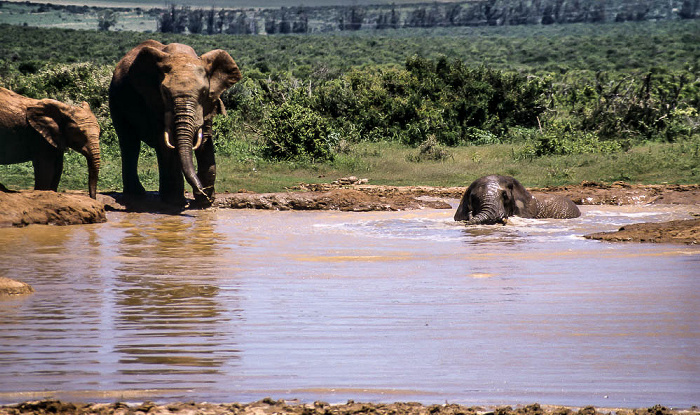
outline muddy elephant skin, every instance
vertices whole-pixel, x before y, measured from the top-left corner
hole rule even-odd
[[[96,118],[85,101],[79,106],[74,106],[50,99],[39,100],[26,97],[4,88],[0,88],[0,164],[13,164],[31,161],[34,167],[35,190],[57,190],[63,170],[63,154],[66,148],[71,148],[86,157],[88,166],[88,190],[91,198],[96,198],[96,190],[100,165],[100,152],[99,141],[100,129]]]
[[[553,218],[562,219],[580,217],[580,212],[577,206],[568,198],[556,195],[534,196],[523,187],[517,180],[509,176],[492,175],[479,178],[472,183],[465,192],[454,216],[454,220],[463,221],[467,224],[505,224],[509,216],[518,216],[526,218]]]
[[[214,186],[216,171],[212,138],[212,120],[215,114],[226,112],[219,96],[240,79],[241,74],[235,62],[228,53],[222,50],[214,50],[198,56],[192,48],[186,45],[175,43],[164,45],[152,39],[140,44],[125,55],[117,65],[109,89],[109,104],[122,155],[122,176],[125,194],[144,194],[144,189],[139,180],[137,169],[141,141],[155,149],[157,156],[159,172],[159,193],[163,201],[177,205],[185,205],[183,176],[192,187],[196,203],[210,206],[214,197]],[[197,172],[194,166],[193,151],[197,159]]]

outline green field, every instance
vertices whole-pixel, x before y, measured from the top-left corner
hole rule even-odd
[[[217,47],[227,50],[240,65],[245,78],[223,96],[229,115],[217,118],[215,128],[218,170],[217,191],[276,191],[304,182],[326,182],[348,175],[369,178],[371,184],[466,185],[480,175],[492,173],[512,174],[529,186],[555,185],[592,180],[655,183],[698,183],[700,168],[700,20],[466,28],[401,29],[385,33],[375,32],[269,36],[181,35],[155,33],[83,31],[0,25],[0,85],[36,98],[49,97],[71,102],[89,101],[102,126],[103,167],[99,185],[100,191],[121,189],[119,152],[106,103],[107,88],[115,62],[130,48],[150,37],[166,42],[176,41],[192,45],[200,54]],[[86,189],[86,164],[80,155],[68,152],[61,188]],[[0,182],[13,188],[32,187],[31,165],[0,166]],[[144,150],[141,164],[144,186],[157,190],[157,169],[152,151]],[[282,135],[274,126],[281,123],[294,133]]]

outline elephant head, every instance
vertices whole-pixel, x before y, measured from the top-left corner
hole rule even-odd
[[[213,192],[205,190],[195,170],[192,152],[200,147],[204,141],[211,139],[211,121],[214,115],[224,110],[220,97],[223,92],[241,79],[241,74],[235,62],[228,53],[222,50],[213,50],[198,57],[191,47],[176,43],[165,46],[156,41],[148,41],[141,47],[129,69],[130,78],[145,101],[158,117],[163,117],[157,121],[162,128],[159,146],[164,146],[163,151],[176,151],[186,180],[192,186],[195,197],[208,199]]]
[[[52,146],[62,153],[67,147],[75,150],[86,157],[88,166],[88,188],[90,197],[96,199],[96,190],[100,165],[100,151],[99,142],[100,128],[96,118],[85,101],[81,106],[73,106],[51,99],[44,99],[35,102],[27,108],[27,122]]]
[[[516,179],[506,176],[491,175],[480,178],[474,181],[465,192],[454,216],[455,221],[464,221],[468,224],[489,224],[506,223],[508,217],[516,215],[524,217],[537,217],[537,201]]]

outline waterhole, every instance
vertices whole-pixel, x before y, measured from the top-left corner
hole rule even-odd
[[[700,404],[700,247],[657,244],[615,244],[583,239],[581,235],[645,221],[688,218],[687,208],[645,207],[583,207],[583,217],[570,220],[513,220],[506,226],[465,227],[452,221],[453,210],[366,213],[237,211],[227,210],[189,212],[180,216],[110,213],[105,224],[63,227],[34,226],[0,230],[0,275],[29,283],[37,290],[33,295],[0,299],[0,404],[45,398],[91,401],[171,401],[248,402],[266,397],[301,400],[453,403],[493,405],[527,403],[637,407],[660,404],[682,408]]]

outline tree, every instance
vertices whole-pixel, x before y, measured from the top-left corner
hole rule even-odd
[[[198,34],[202,33],[204,26],[203,20],[204,16],[204,12],[200,9],[196,9],[191,11],[190,12],[188,18],[188,29],[190,33],[194,34]]]
[[[275,18],[274,14],[270,16],[265,18],[265,32],[268,34],[273,34],[277,33],[277,22]]]
[[[160,15],[158,21],[158,30],[163,33],[183,33],[187,25],[187,19],[189,8],[183,7],[178,10],[175,5],[172,5]]]
[[[344,16],[340,18],[339,23],[340,30],[350,30],[354,31],[359,30],[362,26],[366,12],[366,10],[361,8],[357,6],[353,6],[349,8],[349,13],[346,8]]]
[[[685,19],[692,19],[696,17],[696,12],[700,6],[700,0],[684,0],[678,14],[680,18]]]
[[[118,14],[110,9],[103,9],[98,12],[97,18],[98,16],[98,26],[99,30],[104,31],[109,31],[110,28],[116,25],[118,18]]]
[[[207,27],[206,32],[208,35],[212,35],[218,33],[218,28],[217,15],[213,7],[207,12],[206,17]]]

